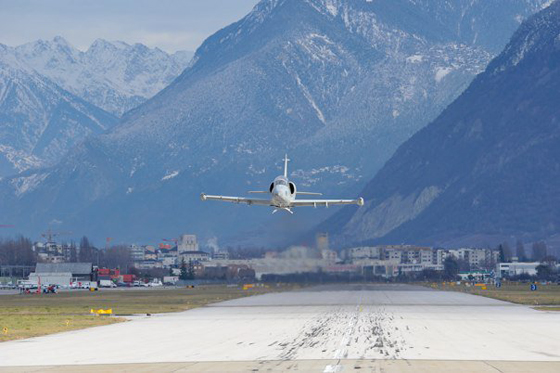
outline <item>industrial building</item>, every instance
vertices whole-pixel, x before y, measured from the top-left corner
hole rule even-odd
[[[525,274],[531,276],[537,275],[537,271],[536,268],[542,263],[538,262],[515,262],[511,263],[498,263],[497,266],[496,276],[499,278],[506,277],[510,277]]]
[[[29,275],[29,280],[34,283],[48,285],[70,286],[72,282],[89,281],[96,281],[96,273],[94,272],[92,263],[37,263],[35,271]]]

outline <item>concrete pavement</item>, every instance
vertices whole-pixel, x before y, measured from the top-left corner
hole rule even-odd
[[[528,307],[462,293],[436,291],[410,285],[335,285],[238,299],[184,312],[139,318],[129,322],[0,344],[0,366],[15,371],[96,369],[130,371],[140,369],[168,371],[225,371],[267,370],[344,371],[364,368],[369,371],[434,371],[438,367],[444,370],[471,371],[560,371],[560,313],[536,311]]]

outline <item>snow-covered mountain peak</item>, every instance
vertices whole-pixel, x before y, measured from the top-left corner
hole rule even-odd
[[[39,40],[13,48],[7,47],[7,55],[11,52],[13,60],[32,69],[45,76],[63,88],[83,99],[118,116],[140,104],[166,86],[186,68],[193,53],[182,51],[170,55],[158,48],[151,48],[139,43],[131,45],[125,42],[96,39],[85,52],[80,51],[61,36],[57,36],[51,40]]]

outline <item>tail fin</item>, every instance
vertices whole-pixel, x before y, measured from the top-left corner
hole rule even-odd
[[[287,154],[285,154],[284,163],[284,177],[287,178],[288,176],[288,162],[291,160],[289,159],[288,158]]]

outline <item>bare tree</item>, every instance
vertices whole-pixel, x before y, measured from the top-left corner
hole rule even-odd
[[[512,257],[512,252],[510,247],[507,241],[505,243],[504,241],[502,245],[504,257],[506,262],[510,262]]]
[[[106,250],[102,250],[102,256],[100,260],[100,264],[105,267],[110,268],[119,268],[123,270],[128,270],[129,267],[132,267],[133,262],[130,254],[130,250],[127,246],[123,245],[116,245],[118,246],[113,246]]]
[[[15,265],[32,265],[36,264],[37,260],[36,256],[32,249],[32,244],[30,240],[22,236],[20,236],[15,239],[4,240],[0,241],[0,264]]]
[[[526,261],[526,255],[524,245],[522,240],[520,239],[518,239],[516,243],[516,255],[519,261],[521,262]]]
[[[533,253],[532,258],[533,260],[538,261],[542,261],[547,255],[547,247],[545,242],[543,241],[539,241],[541,242],[537,242],[533,243],[532,248]]]
[[[78,258],[80,262],[94,262],[94,255],[95,257],[93,247],[90,242],[88,238],[85,236],[83,236],[80,241],[79,251]]]

